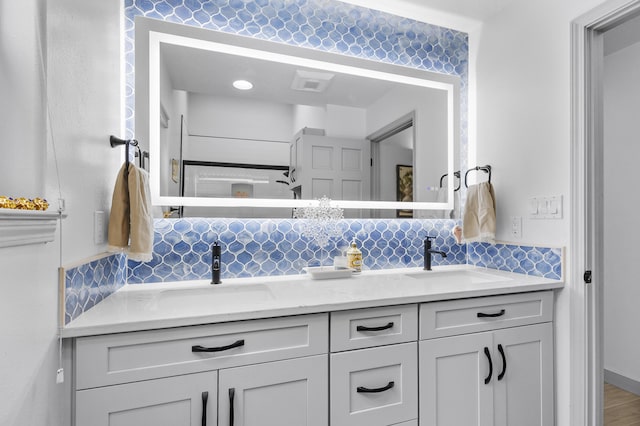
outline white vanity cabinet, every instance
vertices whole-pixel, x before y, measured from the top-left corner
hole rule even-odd
[[[327,424],[328,410],[327,382],[328,368],[328,314],[315,314],[281,318],[247,321],[79,338],[75,342],[75,426],[101,426],[168,425],[175,426],[208,425],[258,426],[272,424],[287,426],[319,426]],[[208,423],[202,422],[204,412]],[[229,399],[231,388],[234,399]]]
[[[418,416],[417,305],[406,305],[335,312],[331,314],[330,397],[330,413],[331,425],[350,426],[369,426],[416,425]]]
[[[553,292],[548,291],[421,304],[420,309],[421,322],[419,349],[420,426],[444,426],[451,425],[480,426],[550,426],[554,424],[553,393]]]
[[[553,349],[553,289],[518,293],[456,299],[385,306],[381,298],[379,306],[306,314],[80,337],[74,338],[74,426],[203,426],[552,426],[554,422]]]

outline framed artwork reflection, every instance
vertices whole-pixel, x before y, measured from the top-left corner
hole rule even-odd
[[[397,201],[406,202],[413,202],[413,167],[410,165],[396,165],[396,183]],[[401,218],[413,218],[413,210],[406,210],[396,210],[396,217]]]
[[[171,162],[171,177],[173,181],[173,182],[178,183],[179,164],[177,159],[172,159]]]

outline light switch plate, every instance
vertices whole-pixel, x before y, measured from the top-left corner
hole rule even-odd
[[[563,195],[558,195],[556,196],[547,196],[533,197],[529,199],[529,218],[534,219],[561,219],[563,216]]]

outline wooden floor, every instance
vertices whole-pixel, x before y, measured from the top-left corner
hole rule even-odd
[[[604,426],[640,426],[640,396],[625,391],[612,385],[605,383],[604,388]]]

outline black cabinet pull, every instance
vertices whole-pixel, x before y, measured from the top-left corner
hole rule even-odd
[[[394,322],[389,322],[389,323],[383,326],[373,327],[369,327],[360,325],[356,327],[356,330],[360,332],[363,331],[380,331],[389,329],[393,327],[394,326]]]
[[[229,426],[233,426],[234,424],[234,406],[235,388],[230,388],[229,391],[229,401],[230,405],[229,422]]]
[[[503,348],[501,344],[498,344],[498,350],[501,355],[503,363],[503,367],[502,372],[498,375],[498,379],[499,381],[502,380],[505,374],[507,369],[507,365],[506,358]]]
[[[478,314],[477,312],[477,317],[480,318],[490,318],[503,316],[505,313],[505,309],[503,309],[498,312],[489,314],[480,312]]]
[[[485,385],[489,383],[492,377],[493,371],[493,367],[490,352],[488,347],[484,347],[484,352],[488,360],[489,364],[489,373],[487,377],[485,378],[484,383]]]
[[[361,386],[357,387],[357,392],[360,393],[376,393],[383,392],[390,389],[394,387],[395,385],[394,381],[390,381],[386,386],[378,388],[369,388],[363,387]]]
[[[207,410],[208,396],[208,392],[202,392],[202,426],[207,426]]]
[[[245,343],[243,338],[231,344],[226,346],[216,347],[205,347],[198,345],[192,346],[192,352],[219,352],[243,346]]]

